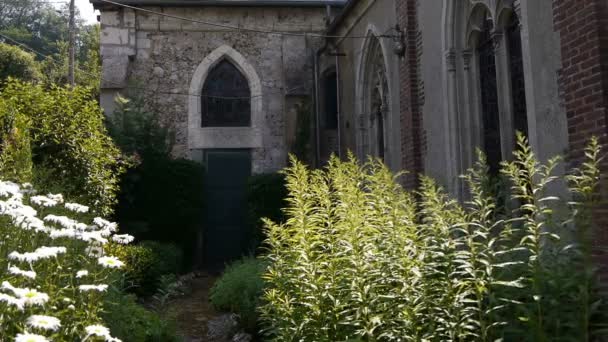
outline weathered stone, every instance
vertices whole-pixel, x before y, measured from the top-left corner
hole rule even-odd
[[[168,124],[175,131],[175,144],[173,150],[174,156],[191,156],[191,150],[217,148],[251,149],[252,153],[252,170],[256,173],[273,171],[285,167],[289,144],[287,140],[285,96],[295,91],[305,97],[311,97],[312,71],[311,56],[322,40],[317,38],[291,37],[246,32],[194,22],[159,16],[143,12],[126,11],[120,15],[113,11],[102,15],[104,26],[101,42],[104,76],[103,88],[121,89],[131,83],[138,84],[136,91],[152,101],[147,102],[148,109],[160,113],[162,122]],[[227,128],[202,128],[200,124],[201,91],[207,74],[222,59],[229,59],[249,81],[251,96],[251,127]],[[270,30],[279,27],[283,30],[293,32],[313,30],[319,32],[324,29],[324,8],[304,8],[292,7],[288,9],[253,7],[232,8],[207,6],[192,8],[176,7],[150,8],[151,10],[205,22],[214,22],[234,26]]]

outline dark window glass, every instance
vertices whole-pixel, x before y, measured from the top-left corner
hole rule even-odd
[[[338,105],[337,82],[337,77],[335,72],[332,72],[325,77],[324,88],[324,96],[325,128],[328,129],[338,129]]]
[[[515,130],[519,131],[527,135],[528,133],[527,108],[525,92],[525,87],[523,63],[521,39],[520,25],[517,15],[513,14],[510,25],[507,28],[507,35],[509,58],[511,84],[513,108],[513,120]]]
[[[251,96],[249,86],[247,80],[233,64],[225,59],[212,69],[207,78],[203,87],[201,99],[202,103],[202,127],[231,127],[250,126],[251,122]]]
[[[502,156],[501,149],[500,130],[499,111],[497,91],[496,63],[494,49],[494,42],[491,33],[493,22],[487,18],[484,23],[483,29],[481,33],[477,50],[479,58],[479,69],[481,92],[482,114],[482,118],[484,129],[483,135],[484,139],[484,151],[486,155],[490,169],[493,174],[497,174]]]

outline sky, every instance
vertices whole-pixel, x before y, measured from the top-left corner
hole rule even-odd
[[[97,17],[98,11],[94,11],[93,6],[89,1],[90,0],[76,0],[75,3],[79,10],[82,18],[87,22],[85,23],[96,23],[97,21]]]

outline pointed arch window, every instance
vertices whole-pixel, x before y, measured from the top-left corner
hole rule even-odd
[[[207,78],[204,83],[201,96],[201,127],[246,127],[251,125],[251,93],[248,82],[244,75],[229,60],[221,60],[209,73]]]
[[[483,128],[483,146],[491,172],[495,174],[499,169],[500,162],[502,157],[499,110],[496,67],[495,44],[494,40],[492,36],[493,22],[491,18],[485,18],[478,42],[477,49],[479,68],[479,76],[481,95],[481,109]]]
[[[363,158],[367,155],[371,155],[383,160],[389,155],[386,130],[386,124],[390,116],[389,106],[390,96],[389,92],[387,70],[381,45],[379,40],[375,35],[369,38],[366,50],[366,56],[364,60],[363,81],[361,85],[362,93],[363,112],[360,123],[361,128],[359,149]]]
[[[514,129],[523,133],[527,136],[528,134],[527,107],[525,89],[525,85],[523,61],[521,35],[520,22],[516,14],[512,12],[509,23],[506,28],[506,35],[508,47],[508,57],[510,74],[512,102],[513,106],[513,121]]]

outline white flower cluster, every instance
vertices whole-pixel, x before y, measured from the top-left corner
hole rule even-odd
[[[0,234],[5,238],[0,243],[0,308],[3,318],[0,322],[0,331],[5,331],[2,322],[25,319],[19,324],[10,323],[21,328],[9,339],[18,342],[41,342],[50,341],[46,334],[63,337],[67,333],[73,339],[76,335],[84,341],[100,337],[111,342],[121,342],[111,336],[109,329],[97,323],[94,319],[98,313],[86,310],[99,310],[100,305],[88,305],[88,301],[101,300],[99,296],[87,295],[88,292],[106,292],[110,286],[104,283],[112,269],[121,269],[125,264],[114,256],[104,256],[104,245],[111,241],[122,244],[133,242],[133,237],[125,234],[117,235],[117,224],[98,217],[88,225],[70,217],[46,213],[62,206],[67,210],[75,214],[89,213],[90,208],[76,203],[65,203],[62,194],[35,195],[36,191],[29,183],[22,186],[12,182],[0,181],[0,217],[7,217],[13,225],[0,225]],[[83,310],[81,317],[93,318],[92,322],[73,322],[72,315],[65,312]],[[47,215],[42,220],[38,216],[38,211],[29,205],[35,206]],[[71,292],[74,299],[65,297]],[[78,283],[86,277],[86,284]],[[94,258],[95,262],[91,262],[89,258]],[[84,331],[77,332],[84,326]]]

